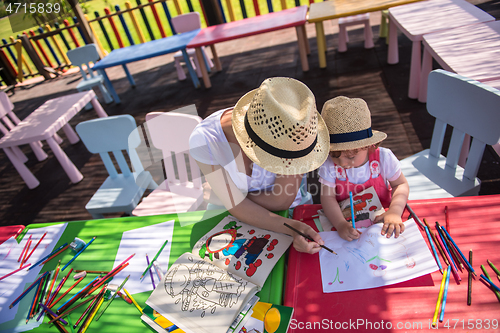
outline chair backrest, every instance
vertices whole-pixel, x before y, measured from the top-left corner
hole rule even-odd
[[[453,126],[453,130],[448,150],[446,156],[446,167],[452,170],[456,169],[466,134],[472,137],[472,141],[463,176],[471,180],[476,177],[486,144],[493,145],[500,141],[500,114],[499,110],[500,102],[500,91],[487,85],[460,75],[442,70],[435,70],[430,73],[428,80],[428,88],[427,109],[430,114],[436,118],[430,149],[430,155],[439,158],[442,148],[447,125]]]
[[[82,65],[86,65],[90,77],[94,77],[93,71],[91,70],[90,63],[94,63],[100,59],[100,57],[98,53],[97,48],[95,44],[89,44],[84,46],[73,49],[68,51],[67,55],[72,64],[78,66],[84,80],[87,79],[87,75],[84,70]]]
[[[201,24],[200,17],[198,12],[189,12],[191,13],[182,14],[172,18],[172,23],[177,33],[181,33],[190,31],[201,28]]]
[[[140,145],[141,141],[135,120],[131,115],[119,115],[102,118],[99,118],[79,123],[75,128],[82,141],[90,152],[100,154],[102,160],[109,174],[113,179],[118,174],[110,155],[111,151],[121,171],[126,177],[132,174],[122,151],[126,151],[131,162],[134,171],[138,173],[144,170],[139,160],[135,149]]]
[[[12,130],[19,121],[19,120],[12,111],[14,107],[13,103],[10,100],[6,93],[0,90],[0,119],[4,122],[5,126],[0,122],[0,130],[4,135],[10,130]]]
[[[154,147],[162,151],[164,166],[169,188],[176,185],[185,186],[192,186],[195,188],[201,188],[201,174],[196,162],[189,154],[189,137],[196,126],[203,120],[198,116],[173,112],[151,112],[146,115],[146,122],[148,138]]]

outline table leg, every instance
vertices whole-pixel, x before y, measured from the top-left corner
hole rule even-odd
[[[305,39],[305,43],[308,56],[309,55],[311,54],[309,41],[307,37],[307,30],[305,25],[306,24],[302,25],[302,29],[304,33]]]
[[[315,24],[316,30],[317,46],[318,50],[319,64],[320,68],[325,68],[327,67],[326,58],[326,39],[324,33],[323,21],[320,22],[316,22]]]
[[[13,146],[15,147],[11,147],[12,151],[18,158],[22,163],[26,163],[28,160],[27,156],[26,156],[18,146]]]
[[[71,126],[68,123],[63,126],[63,130],[66,135],[68,139],[71,144],[75,144],[80,141],[80,139],[76,132],[75,132]]]
[[[421,68],[421,42],[421,40],[413,41],[412,49],[411,62],[410,71],[409,86],[408,97],[412,99],[418,98],[420,80]]]
[[[432,69],[432,56],[428,50],[424,47],[424,51],[423,55],[421,71],[420,80],[420,85],[418,95],[418,101],[424,103],[426,102],[427,98],[427,92],[428,76]]]
[[[124,70],[129,81],[133,88],[134,87],[136,86],[135,82],[126,65],[127,64],[123,64],[122,67]]]
[[[213,57],[213,62],[215,67],[217,71],[222,71],[222,66],[219,58],[217,54],[216,49],[214,44],[213,43],[210,47]]]
[[[396,24],[389,18],[389,37],[388,52],[388,56],[387,60],[388,64],[397,64],[399,61],[398,47],[397,28]]]
[[[95,98],[92,98],[91,103],[99,118],[100,117],[106,117],[108,116],[104,109],[103,109],[101,105],[97,99],[97,97],[93,97]]]
[[[73,183],[77,183],[83,179],[83,175],[80,172],[56,142],[52,137],[46,140],[51,149],[70,179]]]
[[[42,148],[40,140],[36,142],[34,142],[30,143],[30,147],[31,147],[38,161],[42,161],[46,159],[48,156]]]
[[[200,87],[200,83],[198,79],[197,74],[193,68],[190,60],[185,48],[181,50],[187,68],[192,80],[195,87],[195,88],[199,88]],[[205,57],[203,57],[203,63],[205,67],[205,71],[206,70],[206,66]]]
[[[306,73],[309,69],[309,67],[307,55],[307,45],[306,47],[307,42],[307,38],[304,34],[304,30],[302,27],[304,26],[297,26],[296,29],[300,59],[301,59],[302,70]]]
[[[120,104],[121,102],[121,101],[116,92],[104,69],[100,69],[99,72],[104,78],[105,84],[112,96],[116,104]]]
[[[210,88],[211,86],[210,78],[209,78],[208,74],[203,58],[203,53],[200,47],[196,47],[198,48],[195,48],[196,56],[197,56],[202,75],[203,82],[205,86],[205,88]],[[215,54],[214,56],[214,64],[215,62]]]
[[[30,190],[31,189],[35,188],[40,184],[37,179],[25,165],[20,161],[16,155],[11,149],[12,148],[3,148],[3,149],[5,153],[20,175]]]

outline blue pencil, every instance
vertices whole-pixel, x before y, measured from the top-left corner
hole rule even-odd
[[[440,311],[439,321],[442,322],[443,322],[445,310],[445,308],[447,297],[449,283],[451,270],[450,266],[448,266],[447,271],[447,275],[446,279],[444,292],[443,299],[441,307],[441,313]]]
[[[77,296],[90,285],[96,280],[100,277],[98,276],[97,276],[85,286],[78,292],[72,297],[58,308],[57,311],[58,311],[64,307],[67,304],[71,301]]]
[[[55,250],[54,250],[46,256],[41,259],[29,268],[28,270],[30,270],[35,267],[37,266],[48,258],[52,255],[56,253],[67,245],[69,243],[64,243],[64,244],[60,246],[60,247]]]
[[[424,226],[429,242],[431,245],[432,250],[436,261],[441,272],[442,274],[443,272],[443,268],[441,264],[437,253],[431,236],[429,230],[427,226]]]
[[[438,234],[441,239],[444,246],[444,251],[445,249],[449,256],[449,260],[451,261],[451,263],[458,272],[458,270],[457,266],[455,263],[452,256],[451,252],[448,247],[442,231],[437,225],[436,228],[438,232]]]
[[[493,288],[499,292],[500,292],[500,288],[494,284],[491,280],[486,277],[485,275],[481,274],[480,277],[481,277]]]
[[[75,256],[60,270],[62,271],[74,261],[89,245],[94,241],[96,237],[93,237],[79,252],[75,254]]]
[[[352,225],[354,229],[356,228],[355,225],[355,216],[353,204],[353,195],[351,190],[349,193],[350,201],[351,213]]]
[[[463,262],[465,262],[471,272],[476,276],[477,276],[472,266],[463,254],[459,248],[450,235],[445,228],[441,226],[442,230],[446,233],[446,235],[453,245],[463,260]]]
[[[39,284],[42,278],[44,278],[48,273],[48,271],[43,274],[36,280],[17,298],[13,301],[9,307],[10,308],[14,307],[29,291]]]

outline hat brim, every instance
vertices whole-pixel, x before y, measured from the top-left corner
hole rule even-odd
[[[234,133],[242,150],[248,157],[252,161],[264,169],[279,175],[290,175],[303,174],[314,170],[318,168],[324,163],[328,156],[329,150],[329,136],[327,127],[319,112],[317,112],[318,125],[317,128],[317,142],[315,147],[310,153],[303,157],[292,159],[286,159],[272,155],[255,145],[249,137],[244,124],[245,115],[248,110],[257,89],[255,89],[242,96],[236,104],[232,113],[232,125]]]
[[[372,130],[372,135],[370,138],[354,141],[338,143],[330,143],[330,151],[339,151],[355,149],[366,147],[375,144],[379,143],[387,138],[387,134],[380,131]]]

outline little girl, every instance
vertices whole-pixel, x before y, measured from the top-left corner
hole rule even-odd
[[[390,149],[381,148],[377,145],[387,137],[385,133],[371,129],[371,115],[366,103],[363,99],[340,96],[326,102],[322,110],[322,116],[330,133],[330,156],[319,169],[319,180],[321,184],[321,202],[325,215],[337,230],[342,238],[349,241],[359,238],[360,232],[352,226],[352,223],[347,221],[340,208],[339,202],[349,198],[350,191],[355,195],[372,186],[373,186],[384,208],[389,208],[384,213],[376,217],[374,223],[383,222],[382,234],[389,238],[394,233],[396,239],[404,230],[404,225],[401,217],[406,205],[409,193],[409,186],[400,168],[400,163]]]

